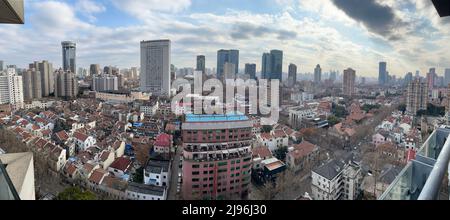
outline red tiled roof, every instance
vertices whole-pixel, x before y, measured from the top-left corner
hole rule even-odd
[[[83,142],[87,140],[86,139],[89,137],[87,135],[79,132],[75,132],[73,136],[77,139],[83,141]]]
[[[132,161],[127,158],[123,157],[120,157],[116,159],[110,166],[112,168],[123,171],[123,172],[127,172],[130,167],[132,163]]]
[[[254,157],[258,156],[262,158],[271,157],[272,155],[272,154],[268,147],[262,146],[260,147],[256,147],[252,149],[252,152]]]
[[[62,130],[64,131],[57,132],[56,135],[59,140],[63,141],[68,140],[69,137],[67,133],[65,132],[67,131]]]
[[[107,175],[107,172],[104,170],[100,168],[98,169],[96,169],[89,178],[89,181],[93,182],[97,184],[101,184],[102,181],[105,175]]]
[[[102,152],[102,153],[100,157],[100,160],[104,162],[105,161],[106,161],[111,153],[110,151],[106,151]]]
[[[304,157],[312,153],[316,147],[317,146],[307,141],[303,141],[302,143],[292,146],[294,147],[294,150],[291,152],[288,153],[290,154],[296,159]]]
[[[68,174],[72,175],[77,171],[77,167],[72,163],[67,163],[65,167],[65,169]]]

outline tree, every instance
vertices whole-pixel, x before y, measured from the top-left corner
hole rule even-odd
[[[337,124],[340,123],[341,120],[335,116],[334,115],[330,115],[332,116],[329,116],[327,120],[328,120],[329,126],[332,127]]]
[[[332,107],[332,111],[335,116],[339,118],[343,118],[347,116],[348,114],[348,113],[344,106],[338,105],[337,105],[333,103]]]
[[[398,108],[398,110],[402,112],[403,114],[406,110],[406,104],[402,103],[404,104],[400,104]]]
[[[139,167],[141,168],[136,169],[135,173],[132,174],[132,181],[136,183],[143,183],[144,179],[143,174],[143,167]]]
[[[58,194],[55,200],[97,200],[97,197],[92,192],[88,191],[83,191],[81,188],[77,187],[71,187],[67,188],[62,192]]]
[[[284,147],[277,148],[274,152],[276,158],[280,160],[284,161],[286,157],[287,152],[288,154],[288,150],[287,146],[282,146]]]
[[[273,127],[270,125],[263,125],[262,128],[262,132],[264,133],[268,133],[272,131]]]

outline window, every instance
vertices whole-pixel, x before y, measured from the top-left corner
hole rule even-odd
[[[193,169],[197,169],[201,166],[197,164],[193,164],[192,167]]]
[[[199,175],[199,172],[198,171],[194,171],[193,170],[192,175]]]

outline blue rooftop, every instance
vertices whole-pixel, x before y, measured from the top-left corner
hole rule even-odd
[[[211,122],[230,121],[245,121],[249,119],[247,116],[241,113],[227,113],[229,114],[215,115],[203,115],[187,114],[186,117],[186,122]]]

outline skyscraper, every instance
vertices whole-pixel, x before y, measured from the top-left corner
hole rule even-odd
[[[115,91],[119,90],[119,77],[112,75],[107,75],[106,74],[99,76],[100,75],[95,75],[93,76],[93,80],[92,89],[95,91],[103,92],[108,91]]]
[[[379,85],[381,86],[385,85],[388,81],[387,64],[386,62],[380,62],[379,65],[379,78],[378,76]]]
[[[202,74],[205,74],[206,72],[206,63],[205,65],[206,59],[204,55],[200,55],[198,56],[197,57],[196,70],[202,72]]]
[[[234,74],[238,74],[239,64],[239,50],[226,50],[222,49],[217,52],[217,79],[223,79],[224,75],[224,67],[225,63],[231,63],[235,65]]]
[[[336,71],[332,71],[331,70],[329,79],[334,82],[335,80],[336,82],[337,75]]]
[[[4,61],[0,60],[0,72],[3,71]]]
[[[250,79],[256,79],[256,64],[251,64],[247,63],[246,65],[245,63],[245,74],[249,75],[250,77]]]
[[[98,64],[91,64],[90,67],[90,74],[91,76],[98,75],[100,74],[101,68],[100,70],[100,65]]]
[[[319,64],[317,64],[316,68],[314,70],[314,83],[319,84],[321,81],[322,70]]]
[[[272,70],[272,61],[271,54],[269,53],[264,53],[262,57],[262,64],[261,75],[262,79],[270,79],[270,75]]]
[[[355,70],[354,70],[350,68],[344,70],[343,81],[343,92],[345,96],[352,97],[355,92],[355,84],[356,74]]]
[[[32,83],[39,83],[41,88],[40,89],[41,94],[39,95],[35,95],[35,98],[38,98],[47,97],[52,93],[54,92],[54,85],[53,68],[52,64],[45,60],[41,62],[36,61],[33,63],[29,65],[30,70],[35,69],[35,71],[39,72],[40,76],[39,78],[38,77],[33,75],[33,79]],[[33,80],[37,80],[38,79],[40,80],[40,82],[36,82]],[[25,78],[24,81],[26,81]]]
[[[170,68],[171,62],[171,40],[154,40],[152,41],[141,41],[141,62],[140,85],[140,90],[143,92],[149,92],[157,96],[170,96],[171,80]]]
[[[186,119],[182,124],[183,150],[183,175],[182,191],[184,199],[223,199],[241,197],[245,198],[248,194],[250,185],[251,174],[252,154],[251,148],[252,144],[252,122],[247,116],[238,114],[229,114],[225,115],[186,115]]]
[[[276,79],[280,80],[280,82],[282,81],[283,63],[283,51],[279,50],[271,50],[270,55],[271,53],[271,66],[272,68],[271,75],[270,79]]]
[[[64,71],[61,69],[57,71],[56,70],[55,77],[56,80],[55,85],[55,95],[56,97],[69,98],[74,98],[77,96],[78,92],[78,82],[76,78],[75,74],[70,71]]]
[[[409,83],[413,81],[413,76],[412,72],[408,72],[405,76],[404,81],[405,81],[405,85],[409,85]]]
[[[289,65],[288,76],[289,82],[292,82],[292,85],[296,83],[297,81],[297,66],[295,64],[291,64]]]
[[[435,74],[433,70],[433,67],[427,74],[427,85],[429,90],[432,90],[434,88],[435,80]]]
[[[70,70],[72,73],[76,73],[76,43],[69,41],[65,41],[61,43],[62,45],[62,55],[63,70],[66,71]]]
[[[281,81],[282,81],[283,63],[283,51],[279,50],[271,50],[270,53],[264,53],[262,57],[262,62],[261,77],[264,79],[277,79]]]
[[[428,92],[427,83],[421,81],[417,79],[409,83],[407,93],[406,107],[406,111],[411,114],[416,115],[417,111],[421,110],[425,110],[427,109],[428,99]]]

